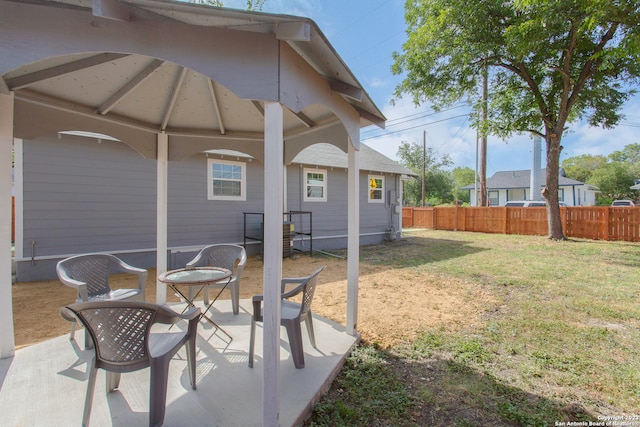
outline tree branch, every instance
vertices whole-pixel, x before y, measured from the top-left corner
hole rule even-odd
[[[588,79],[594,74],[600,64],[601,60],[590,59],[585,64],[573,88],[573,91],[568,100],[567,106],[569,110],[577,100]],[[611,25],[611,26],[604,35],[597,46],[591,54],[591,58],[603,51],[607,43],[612,40],[620,24],[616,22]]]

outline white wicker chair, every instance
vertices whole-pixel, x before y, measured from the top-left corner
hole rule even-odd
[[[107,300],[122,300],[145,301],[145,287],[148,274],[147,270],[131,266],[113,255],[107,254],[85,254],[71,257],[58,262],[56,269],[59,280],[64,284],[77,290],[77,297],[76,302],[81,302]],[[122,289],[112,290],[109,284],[109,276],[118,273],[126,273],[138,275],[138,287],[134,289]],[[72,321],[70,339],[74,338],[76,322]]]
[[[242,246],[230,244],[213,244],[205,247],[190,261],[186,265],[187,268],[208,266],[215,267],[221,267],[227,269],[233,273],[227,287],[230,291],[232,304],[233,313],[237,315],[239,312],[239,290],[241,275],[246,264],[247,258],[246,251]],[[219,283],[214,283],[206,286],[203,290],[203,297],[205,305],[209,305],[209,288],[222,288],[226,283],[226,281]]]

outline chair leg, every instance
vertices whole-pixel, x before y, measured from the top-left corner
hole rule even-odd
[[[230,290],[231,294],[231,298],[233,314],[236,315],[239,313],[239,286],[237,282],[237,281],[233,283],[232,282]]]
[[[106,393],[108,393],[112,392],[116,389],[119,388],[120,379],[121,377],[121,373],[107,371],[106,374]]]
[[[166,357],[152,360],[150,368],[150,395],[149,418],[149,427],[163,426],[166,409],[167,386],[170,357]]]
[[[252,316],[250,335],[250,344],[248,362],[248,366],[253,369],[254,349],[255,344],[256,322],[255,317]]]
[[[203,296],[203,300],[205,307],[209,305],[209,288],[207,285],[202,291]]]
[[[97,374],[97,370],[95,366],[95,357],[91,357],[91,358],[88,362],[88,371],[89,375],[87,383],[87,389],[83,414],[82,426],[87,427],[89,424],[94,393]]]
[[[89,349],[93,348],[93,341],[89,332],[87,328],[85,328],[85,334],[84,332],[85,338],[85,349]]]
[[[312,316],[311,312],[309,312],[305,320],[306,325],[310,341],[313,348],[317,349],[315,338],[314,329],[312,320]]]
[[[74,322],[71,322],[70,336],[69,338],[70,340],[74,340],[75,336],[76,327],[77,325],[77,321],[72,321]]]
[[[291,353],[296,369],[301,369],[305,367],[304,358],[304,353],[302,341],[300,321],[297,321],[289,323],[285,324],[288,336]]]
[[[187,359],[190,382],[193,390],[196,390],[196,359],[195,361],[196,351],[195,346],[196,342],[195,338],[188,340],[185,344],[186,351],[187,355]]]

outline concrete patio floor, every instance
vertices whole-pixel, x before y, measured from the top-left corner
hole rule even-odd
[[[205,320],[199,323],[197,346],[197,391],[190,388],[184,349],[179,352],[170,364],[165,426],[183,427],[200,426],[262,426],[262,328],[260,323],[256,337],[256,356],[253,370],[247,366],[250,329],[251,300],[241,300],[240,314],[233,316],[230,301],[222,300],[215,303],[212,317],[233,337],[232,341]],[[83,350],[84,330],[76,331],[76,341],[70,341],[66,335],[18,350],[13,358],[0,360],[0,423],[4,426],[81,426],[87,382],[86,359],[91,350]],[[313,316],[318,350],[311,348],[304,326],[305,369],[295,369],[289,351],[286,332],[281,329],[281,397],[280,422],[282,426],[299,425],[310,412],[311,407],[328,388],[344,363],[344,358],[359,339],[346,333],[344,327],[324,318]],[[99,371],[90,423],[91,427],[110,426],[144,426],[148,424],[149,390],[149,369],[123,375],[119,390],[105,395],[105,371]],[[181,305],[171,306],[180,311]]]

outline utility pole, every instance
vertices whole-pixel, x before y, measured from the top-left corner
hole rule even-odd
[[[425,207],[425,197],[426,191],[425,182],[426,160],[426,130],[424,130],[423,133],[423,151],[422,172],[422,207]]]
[[[485,63],[483,70],[482,102],[482,124],[480,154],[480,190],[481,206],[487,206],[488,197],[486,184],[487,142],[486,128],[487,112],[487,104],[488,78],[487,67]]]

